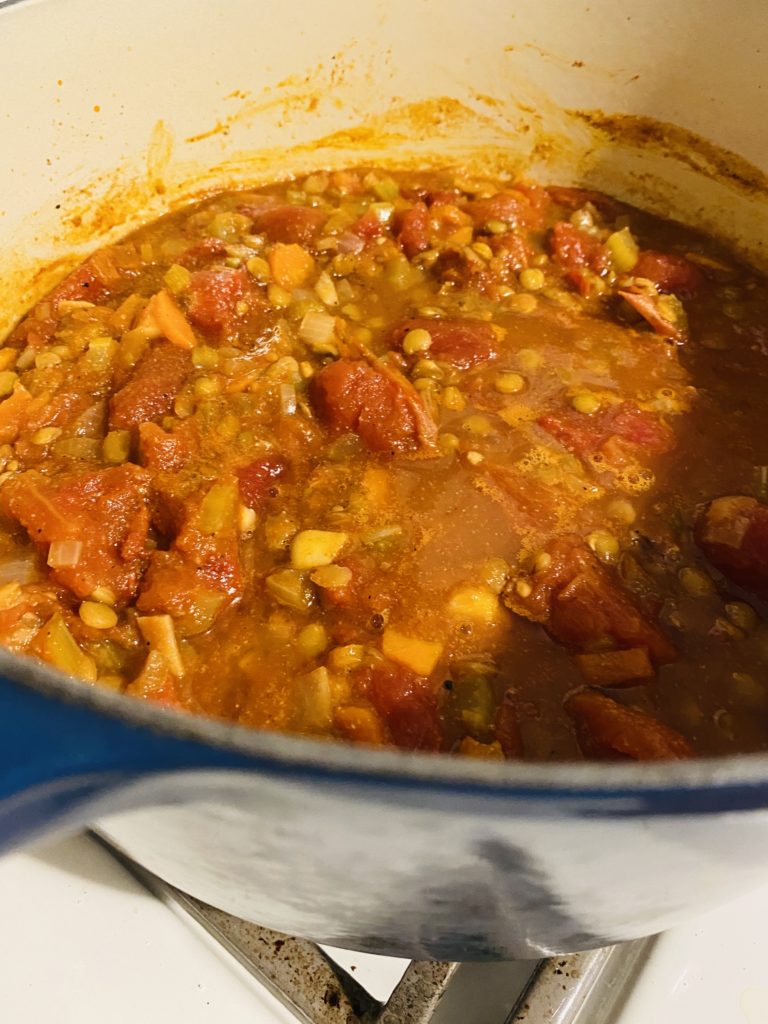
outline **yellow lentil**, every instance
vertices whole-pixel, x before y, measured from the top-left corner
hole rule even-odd
[[[459,389],[454,386],[448,386],[443,391],[441,399],[441,403],[444,408],[450,411],[462,411],[465,407],[465,402],[464,397]]]
[[[527,291],[537,291],[544,287],[545,281],[545,276],[541,269],[535,268],[527,268],[519,273],[519,284]]]
[[[620,545],[618,540],[615,535],[603,530],[598,530],[591,533],[587,536],[587,542],[589,546],[600,559],[607,562],[614,561],[618,556],[620,549]]]
[[[30,437],[33,444],[42,446],[49,444],[61,436],[62,432],[61,428],[55,427],[46,427],[38,430]]]
[[[507,306],[513,311],[523,314],[529,314],[535,311],[538,306],[538,300],[535,296],[527,292],[512,294],[506,301]]]
[[[519,350],[517,354],[517,360],[522,369],[529,373],[539,368],[543,361],[543,356],[536,349],[525,348]]]
[[[692,597],[701,598],[710,596],[715,593],[715,587],[713,581],[706,573],[701,570],[689,567],[685,567],[679,571],[678,577],[685,591]]]
[[[311,623],[304,627],[299,633],[297,639],[297,644],[300,652],[305,659],[310,660],[321,655],[328,645],[329,639],[326,630],[322,624],[318,623]]]
[[[525,386],[525,378],[520,374],[513,371],[506,371],[497,375],[494,380],[494,387],[496,391],[502,394],[516,394],[523,390]]]
[[[114,609],[107,605],[92,601],[83,601],[80,605],[78,614],[81,619],[87,626],[97,629],[108,629],[112,628],[117,624],[118,618],[117,614]]]
[[[102,454],[105,461],[114,464],[119,464],[123,463],[128,459],[130,452],[131,436],[129,430],[120,429],[111,431],[105,437],[102,444]]]
[[[416,328],[407,332],[403,339],[402,345],[403,352],[407,355],[414,355],[428,350],[432,344],[432,337],[428,330],[420,328]]]
[[[571,404],[574,410],[585,415],[592,415],[600,409],[601,405],[601,401],[597,396],[590,392],[579,392],[571,397]]]
[[[753,630],[758,622],[758,616],[752,607],[744,602],[738,601],[735,601],[725,604],[725,613],[730,622],[747,633]]]
[[[493,427],[487,417],[480,415],[473,415],[465,419],[462,423],[462,429],[473,435],[480,436],[488,436],[494,432]]]

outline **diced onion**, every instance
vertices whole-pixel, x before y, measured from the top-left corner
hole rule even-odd
[[[37,572],[34,559],[33,557],[16,559],[7,561],[0,564],[0,586],[13,582],[24,584],[31,582],[37,578]]]
[[[283,415],[295,415],[297,407],[297,398],[295,385],[283,383],[279,385],[279,394],[281,410]]]
[[[356,254],[362,251],[364,247],[364,240],[359,236],[351,232],[345,232],[337,237],[337,248],[340,253],[351,253]]]
[[[47,563],[51,568],[70,568],[76,566],[79,562],[81,557],[83,544],[78,540],[64,540],[52,542],[49,548]]]
[[[369,208],[376,218],[381,224],[388,224],[392,217],[395,209],[393,203],[383,202],[371,203]]]
[[[335,332],[335,318],[329,314],[323,312],[310,310],[306,313],[301,322],[298,332],[299,338],[311,347],[315,345],[324,345],[331,341]]]
[[[172,674],[180,679],[184,674],[184,666],[171,616],[166,614],[138,616],[136,622],[144,638],[153,650],[158,651],[164,658]]]

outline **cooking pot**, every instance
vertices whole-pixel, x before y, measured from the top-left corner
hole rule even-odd
[[[688,0],[641,0],[640,4],[426,0],[335,0],[330,4],[236,0],[11,0],[1,4],[0,334],[86,251],[210,188],[258,182],[315,167],[370,162],[447,164],[526,170],[541,180],[590,185],[727,236],[757,264],[768,264],[768,195],[760,168],[768,168],[768,84],[762,47],[768,35],[768,6],[758,0],[732,5],[702,0],[693,11]],[[768,755],[668,764],[501,764],[371,749],[253,731],[163,710],[69,679],[46,667],[0,651],[0,845],[7,848],[92,822],[145,867],[213,905],[274,928],[349,948],[421,958],[504,958],[583,949],[651,933],[748,889],[768,874]]]

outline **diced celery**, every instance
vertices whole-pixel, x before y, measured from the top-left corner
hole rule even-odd
[[[203,499],[198,514],[197,524],[202,533],[211,535],[220,533],[237,522],[237,514],[239,499],[238,485],[234,482],[214,484]]]
[[[322,732],[331,728],[333,711],[330,676],[326,668],[320,667],[298,679],[296,685],[297,706],[295,724],[297,728],[312,732]]]
[[[163,280],[170,291],[175,295],[179,295],[188,289],[191,281],[191,274],[186,268],[178,264],[172,264],[164,276]]]
[[[38,634],[38,643],[41,656],[53,666],[70,675],[94,682],[98,678],[95,660],[84,653],[74,639],[60,613],[56,612]]]
[[[184,675],[184,668],[172,618],[166,614],[158,614],[160,615],[138,616],[136,622],[143,636],[152,649],[158,651],[164,658],[170,670],[175,676],[180,677]]]
[[[265,583],[267,593],[280,604],[301,612],[308,612],[312,606],[314,598],[311,588],[301,574],[296,569],[283,569],[275,572],[266,578]]]
[[[304,570],[310,569],[331,564],[342,550],[348,541],[348,534],[343,532],[316,530],[304,530],[297,534],[293,539],[291,546],[291,564],[295,569]]]
[[[485,676],[469,674],[454,681],[445,701],[445,712],[466,730],[468,734],[479,740],[485,739],[492,731],[495,712],[495,704],[491,684]]]
[[[309,660],[318,656],[326,649],[329,641],[327,633],[323,625],[319,623],[311,623],[302,629],[299,633],[297,639],[297,645],[303,657]]]
[[[639,248],[628,227],[624,226],[620,231],[613,232],[607,239],[607,245],[616,269],[622,273],[629,273],[634,267],[638,261],[639,255]]]
[[[389,176],[376,179],[371,182],[371,187],[380,200],[387,203],[392,203],[400,196],[400,189],[397,183]]]

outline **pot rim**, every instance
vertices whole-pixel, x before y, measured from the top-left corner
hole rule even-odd
[[[324,776],[336,781],[435,789],[454,793],[470,790],[482,795],[533,799],[558,796],[600,801],[609,796],[624,798],[692,792],[705,790],[752,791],[752,795],[735,800],[733,809],[763,806],[767,802],[754,791],[768,788],[768,753],[699,758],[687,761],[645,763],[492,761],[441,754],[376,748],[251,728],[167,708],[110,691],[67,676],[45,664],[0,648],[0,676],[51,698],[177,740],[190,741],[251,759],[255,769],[282,774]],[[728,799],[721,799],[709,810],[728,810]]]

